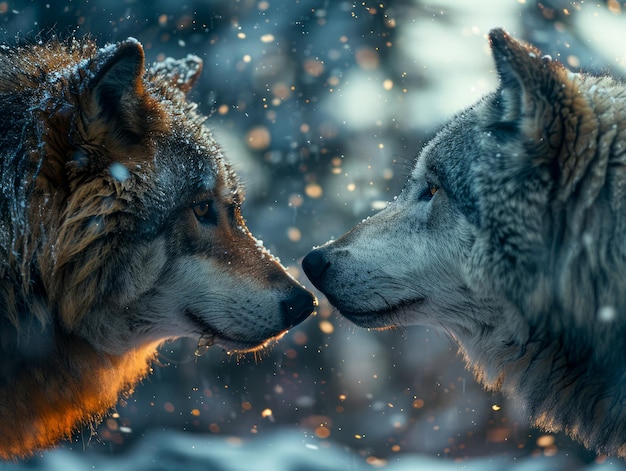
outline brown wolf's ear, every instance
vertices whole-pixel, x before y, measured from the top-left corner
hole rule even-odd
[[[560,85],[565,79],[565,69],[561,64],[547,56],[542,57],[539,50],[530,45],[524,45],[513,39],[503,29],[493,29],[489,35],[489,39],[497,71],[501,84],[501,121],[512,123],[524,118],[531,118],[540,114],[542,108],[549,104],[558,97]]]
[[[162,77],[184,93],[187,93],[196,83],[201,73],[203,64],[201,59],[195,55],[189,54],[185,59],[177,60],[169,57],[162,61],[153,63],[149,70],[150,74],[155,77]]]
[[[142,79],[144,72],[144,53],[141,44],[135,40],[130,38],[120,43],[104,47],[98,52],[91,65],[93,77],[89,80],[86,91],[89,100],[84,104],[83,109],[88,127],[94,128],[87,132],[87,139],[92,140],[100,134],[98,127],[93,125],[100,124],[108,131],[112,131],[118,136],[136,138],[146,133],[147,105]]]

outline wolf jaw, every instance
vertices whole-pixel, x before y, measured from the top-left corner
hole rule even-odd
[[[419,324],[443,328],[457,343],[469,367],[488,389],[500,390],[517,399],[535,425],[549,431],[563,430],[592,450],[626,457],[626,284],[626,205],[626,87],[610,78],[573,74],[532,47],[519,44],[501,30],[493,30],[489,36],[501,88],[453,118],[422,151],[404,190],[394,202],[338,239],[313,251],[303,261],[304,272],[343,314],[364,327]],[[417,297],[425,299],[410,309],[387,311]]]
[[[82,424],[97,420],[149,372],[159,344],[185,335],[199,340],[198,349],[214,343],[230,350],[243,351],[261,349],[309,316],[316,306],[315,297],[294,280],[248,231],[241,213],[243,190],[193,103],[187,102],[186,94],[200,74],[201,60],[168,61],[145,72],[143,46],[133,38],[101,48],[88,40],[0,49],[0,121],[3,131],[0,161],[0,301],[4,310],[0,318],[0,460],[21,457],[65,439]]]
[[[412,313],[418,311],[420,306],[426,299],[420,298],[409,300],[404,300],[393,306],[383,299],[387,304],[387,308],[375,311],[352,311],[343,309],[339,312],[355,324],[361,327],[377,329],[386,327],[392,324],[400,324],[402,320]],[[381,297],[383,295],[375,294]]]

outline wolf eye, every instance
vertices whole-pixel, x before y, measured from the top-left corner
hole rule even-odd
[[[433,198],[439,189],[437,186],[429,184],[422,192],[419,196],[419,199],[422,200],[428,201]]]
[[[194,214],[198,221],[204,224],[217,224],[217,214],[215,210],[211,201],[203,201],[192,206]]]

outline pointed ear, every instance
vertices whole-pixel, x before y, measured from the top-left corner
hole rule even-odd
[[[134,39],[130,38],[120,43],[107,46],[99,50],[91,65],[93,76],[87,83],[87,102],[82,106],[88,122],[92,125],[99,124],[120,136],[127,136],[135,139],[146,132],[146,122],[149,106],[143,86],[144,62],[144,53],[141,44]]]
[[[540,51],[532,46],[523,44],[513,39],[502,29],[493,29],[489,35],[489,39],[497,71],[501,85],[500,90],[501,97],[500,110],[500,121],[512,123],[524,118],[531,118],[536,115],[541,108],[550,102],[552,93],[558,93],[557,86],[564,78],[565,69],[561,64],[547,56],[542,57]]]
[[[185,59],[177,60],[169,57],[162,61],[153,63],[149,71],[152,76],[164,78],[168,82],[186,94],[195,85],[201,73],[203,63],[201,59],[195,55],[189,54]]]
[[[143,88],[141,78],[143,74],[144,54],[141,44],[132,39],[128,39],[118,45],[110,46],[101,50],[96,58],[98,68],[95,76],[90,85],[93,91],[93,96],[103,113],[111,113],[117,111],[123,106],[124,100],[128,98],[133,99],[143,93]]]

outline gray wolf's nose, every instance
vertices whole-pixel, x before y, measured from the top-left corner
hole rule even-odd
[[[319,248],[308,253],[302,262],[303,269],[306,275],[319,290],[324,275],[330,264],[330,263],[325,256],[325,252]]]
[[[307,318],[314,310],[318,305],[317,300],[313,294],[306,290],[298,287],[293,289],[289,296],[281,302],[281,305],[284,315],[286,321],[289,326],[295,326]]]

